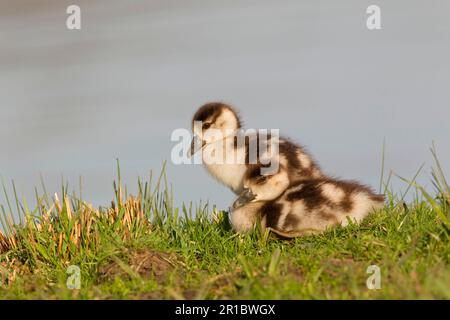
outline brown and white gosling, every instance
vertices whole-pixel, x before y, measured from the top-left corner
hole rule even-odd
[[[239,233],[245,233],[251,231],[259,222],[262,229],[267,228],[282,237],[289,238],[320,233],[331,227],[348,225],[349,220],[358,223],[373,211],[382,208],[384,204],[384,196],[375,194],[371,189],[356,182],[325,178],[321,178],[297,182],[286,190],[279,198],[269,201],[245,202],[236,201],[230,213],[230,221],[234,230]]]
[[[277,161],[278,170],[268,174],[261,171],[264,166],[259,160],[255,163],[251,163],[249,154],[252,137],[247,137],[242,145],[237,144],[237,137],[243,134],[241,123],[236,111],[229,105],[218,102],[212,102],[201,106],[194,115],[192,121],[193,138],[190,153],[195,154],[200,148],[209,152],[202,152],[203,161],[209,173],[221,183],[230,188],[235,194],[239,195],[238,199],[243,204],[248,202],[267,201],[273,200],[282,195],[285,190],[291,186],[293,182],[320,178],[325,177],[319,167],[308,153],[300,146],[286,139],[281,137],[276,141],[278,145],[278,157],[270,160]],[[229,163],[211,163],[210,155],[220,151],[226,157],[235,157],[236,161]],[[212,134],[213,130],[221,132],[219,140]],[[266,144],[267,150],[271,149],[270,145],[272,137],[268,137]],[[201,121],[201,127],[194,126],[196,121]],[[197,139],[199,143],[194,143]]]

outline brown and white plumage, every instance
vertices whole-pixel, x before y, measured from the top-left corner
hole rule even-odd
[[[316,179],[301,181],[291,186],[277,199],[269,201],[250,202],[233,209],[230,215],[230,221],[234,230],[240,233],[245,233],[253,229],[257,221],[261,222],[261,228],[268,228],[277,234],[284,237],[294,237],[319,233],[338,225],[344,226],[348,225],[348,219],[356,223],[360,222],[372,212],[383,207],[384,203],[384,196],[375,194],[370,188],[353,181],[346,181],[328,178]]]
[[[267,141],[263,141],[267,151],[271,151],[271,142],[277,143],[278,153],[271,161],[277,163],[278,170],[266,174],[262,169],[268,166],[257,158],[255,163],[251,161],[253,155],[249,155],[252,142],[259,146],[261,137],[257,134],[242,137],[243,144],[239,145],[237,141],[245,133],[242,129],[241,122],[235,110],[230,106],[223,103],[213,102],[204,105],[198,109],[192,120],[192,128],[194,135],[200,142],[200,146],[203,150],[202,154],[205,165],[209,173],[220,182],[228,187],[236,194],[241,195],[246,189],[250,189],[251,193],[244,193],[250,195],[247,201],[260,201],[273,200],[279,196],[295,181],[322,177],[323,175],[319,167],[308,153],[303,150],[300,146],[284,138],[273,137],[269,136]],[[220,151],[226,158],[231,151],[230,159],[235,157],[236,162],[215,164],[208,157],[212,154]],[[207,135],[215,129],[222,133],[222,139],[218,140],[214,135]],[[194,122],[201,122],[202,127],[196,127]],[[197,151],[192,143],[192,154]]]
[[[270,160],[277,161],[278,170],[264,175],[261,170],[267,167],[260,159],[254,163],[250,163],[249,148],[253,139],[259,139],[258,135],[246,137],[242,145],[235,143],[242,133],[241,122],[235,110],[227,104],[213,102],[203,105],[195,114],[192,121],[194,137],[200,141],[199,147],[203,149],[202,156],[206,167],[210,174],[238,195],[232,206],[230,214],[230,222],[235,231],[242,233],[252,230],[257,221],[261,221],[261,226],[285,237],[293,237],[322,232],[328,228],[339,225],[346,226],[349,219],[357,223],[373,211],[382,207],[384,200],[383,196],[377,195],[367,187],[356,182],[333,179],[326,176],[313,159],[302,147],[284,138],[269,137],[267,143],[276,142],[278,145],[279,157]],[[222,152],[226,155],[231,149],[235,162],[214,164],[208,161],[212,154]],[[207,135],[214,129],[222,133],[219,140],[213,135]],[[200,127],[194,125],[196,121],[202,122]],[[197,151],[192,143],[192,154]]]

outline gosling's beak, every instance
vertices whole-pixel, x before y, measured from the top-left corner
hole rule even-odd
[[[256,197],[256,196],[249,188],[245,189],[244,190],[235,201],[232,206],[235,210],[236,209],[248,203],[253,201]]]
[[[188,152],[188,157],[191,157],[205,145],[205,142],[200,139],[197,135],[194,135],[194,136],[191,142],[191,146]]]

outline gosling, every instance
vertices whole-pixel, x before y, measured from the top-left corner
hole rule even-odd
[[[258,157],[256,163],[251,163],[249,155],[249,146],[252,138],[246,139],[243,146],[239,146],[236,142],[237,137],[242,134],[242,128],[241,121],[236,112],[230,105],[218,102],[212,102],[201,106],[194,115],[192,121],[192,129],[194,136],[191,145],[190,155],[194,154],[201,149],[209,152],[202,152],[202,158],[209,173],[221,183],[230,188],[238,197],[242,203],[273,200],[279,197],[293,182],[320,178],[324,176],[320,168],[309,154],[300,146],[282,137],[275,141],[269,136],[266,142],[266,149],[270,151],[272,141],[278,144],[278,158],[270,158],[270,162],[277,162],[278,171],[270,172],[262,172],[267,165],[263,165]],[[221,163],[211,163],[207,157],[217,152],[222,152],[225,159],[235,157],[236,161],[228,164],[225,160]],[[221,132],[219,140],[212,134],[213,130]],[[200,127],[195,126],[195,122],[202,122]],[[263,192],[263,189],[270,189],[272,192]]]
[[[368,215],[384,206],[384,196],[376,194],[369,188],[354,181],[346,181],[328,178],[320,178],[297,182],[287,189],[281,196],[274,200],[252,202],[236,200],[230,212],[230,222],[234,230],[239,233],[246,233],[250,231],[259,223],[262,229],[267,229],[284,238],[290,238],[321,233],[330,228],[340,225],[346,227],[350,222],[359,223]]]

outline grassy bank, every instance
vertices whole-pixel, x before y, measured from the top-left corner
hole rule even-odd
[[[226,213],[206,205],[175,207],[164,173],[153,181],[139,182],[139,193],[134,197],[126,194],[119,175],[114,186],[114,199],[108,208],[95,208],[63,189],[58,195],[37,195],[38,207],[33,211],[13,197],[9,197],[0,215],[5,235],[0,233],[0,299],[32,298],[55,299],[181,299],[185,298],[214,299],[319,299],[450,298],[450,255],[449,208],[450,190],[437,163],[432,177],[437,189],[429,193],[411,181],[409,192],[417,191],[417,197],[409,203],[404,203],[401,195],[395,195],[387,189],[386,208],[370,217],[359,226],[353,225],[328,231],[321,235],[282,241],[270,234],[257,232],[240,237],[231,231]],[[366,285],[367,267],[377,265],[381,272],[381,289],[369,290]],[[71,264],[80,270],[80,289],[69,289],[67,284]],[[13,221],[10,213],[18,208],[22,223]]]

